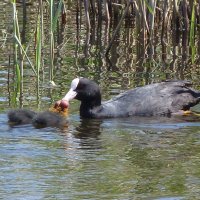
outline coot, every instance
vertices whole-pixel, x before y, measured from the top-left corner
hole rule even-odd
[[[127,91],[122,93],[110,100],[105,102],[101,102],[101,94],[99,86],[93,81],[85,78],[77,78],[72,81],[70,90],[69,91],[62,100],[58,101],[56,105],[66,106],[64,102],[67,102],[73,99],[81,100],[80,111],[80,116],[83,118],[113,118],[118,117],[141,116],[169,116],[178,113],[182,110],[183,111],[187,111],[193,106],[199,103],[200,99],[200,92],[190,88],[191,83],[187,81],[165,81],[160,83],[156,83],[133,89]]]
[[[65,118],[57,113],[52,112],[48,111],[43,112],[39,113],[33,117],[32,122],[32,123],[35,128],[39,128],[52,127],[62,128],[67,126],[67,122],[66,118]]]
[[[8,123],[12,126],[19,125],[28,124],[32,123],[32,120],[36,114],[36,112],[26,109],[18,109],[14,110],[10,110],[8,113]]]
[[[8,123],[12,126],[28,124],[32,124],[34,127],[39,128],[50,127],[54,127],[63,128],[67,126],[67,120],[62,113],[58,113],[54,112],[46,111],[38,113],[35,112],[27,109],[15,109],[17,110],[12,110],[8,112]]]

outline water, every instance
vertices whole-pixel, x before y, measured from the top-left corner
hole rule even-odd
[[[69,118],[70,124],[68,128],[61,130],[54,128],[36,129],[29,125],[10,128],[7,124],[7,118],[5,114],[0,114],[0,122],[1,126],[0,135],[0,181],[0,193],[1,199],[115,199],[157,199],[161,200],[176,199],[198,199],[200,190],[199,161],[199,144],[200,122],[176,122],[173,120],[164,118],[159,120],[155,119],[139,118],[99,120],[80,120],[75,112]]]
[[[192,80],[197,88],[199,87],[199,64],[192,65],[190,60],[182,62],[181,50],[175,52],[176,56],[172,53],[173,47],[167,44],[168,51],[167,60],[162,61],[162,53],[160,43],[156,47],[156,54],[150,64],[147,58],[141,65],[141,59],[138,55],[137,48],[138,42],[133,28],[122,29],[110,52],[108,61],[102,55],[102,50],[107,47],[106,38],[105,22],[92,29],[92,34],[85,32],[83,14],[81,28],[77,31],[75,6],[65,4],[68,13],[67,24],[55,40],[55,65],[56,71],[54,79],[56,87],[50,86],[48,80],[49,52],[49,15],[45,13],[44,22],[44,28],[45,44],[43,48],[44,57],[44,72],[40,78],[39,88],[37,82],[26,60],[24,67],[24,82],[21,97],[17,89],[14,75],[12,47],[12,6],[4,0],[0,5],[0,102],[0,199],[12,200],[61,199],[86,199],[90,200],[115,199],[174,200],[199,199],[200,193],[200,173],[199,169],[200,157],[200,120],[188,117],[178,118],[138,118],[91,120],[81,120],[78,113],[79,103],[73,101],[70,106],[69,121],[69,127],[64,129],[48,128],[36,129],[29,125],[10,128],[7,122],[7,111],[12,108],[23,107],[37,111],[45,111],[57,100],[63,97],[67,91],[71,81],[74,77],[81,76],[88,77],[95,80],[101,87],[104,100],[109,99],[113,96],[127,89],[169,78],[178,78]],[[34,40],[35,22],[38,6],[34,3],[27,6],[27,21],[23,25],[22,18],[22,7],[17,6],[20,26],[24,34],[22,38],[26,44]],[[29,47],[28,55],[34,63],[34,44],[31,42]],[[47,10],[49,10],[48,4],[43,3]],[[109,29],[111,35],[113,30]]]

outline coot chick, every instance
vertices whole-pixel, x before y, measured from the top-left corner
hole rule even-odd
[[[62,116],[57,113],[52,112],[48,111],[44,111],[46,112],[37,113],[39,114],[35,115],[32,121],[32,123],[35,128],[39,128],[52,127],[62,128],[67,126],[67,120]]]
[[[31,124],[32,122],[32,120],[37,113],[33,111],[25,109],[15,109],[17,110],[12,110],[8,112],[8,123],[12,126],[18,125]]]
[[[91,80],[84,78],[77,78],[72,81],[70,90],[69,91],[62,100],[56,103],[59,104],[66,105],[62,102],[67,102],[73,99],[81,100],[80,111],[80,116],[83,118],[113,118],[118,117],[141,116],[170,116],[173,114],[179,113],[181,111],[187,111],[193,106],[200,102],[200,92],[190,88],[191,83],[187,81],[168,81],[157,83],[135,88],[122,93],[110,100],[105,102],[101,102],[101,94],[99,86]]]
[[[38,128],[51,127],[55,127],[62,128],[66,127],[67,123],[66,117],[67,113],[67,111],[66,109],[60,110],[57,109],[59,108],[54,108],[53,110],[51,107],[51,111],[48,111],[37,113],[33,111],[26,109],[20,109],[12,110],[8,112],[8,123],[12,126],[28,124],[32,124],[34,127]]]

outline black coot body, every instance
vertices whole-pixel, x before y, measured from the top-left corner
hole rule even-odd
[[[101,93],[99,87],[95,82],[85,78],[77,78],[72,81],[70,90],[61,101],[69,101],[73,99],[81,100],[80,111],[80,116],[83,118],[113,118],[118,117],[141,116],[169,116],[178,112],[181,110],[189,110],[193,106],[200,102],[200,92],[195,90],[190,87],[191,83],[187,81],[168,81],[157,83],[135,88],[122,93],[110,100],[105,102],[101,102]]]

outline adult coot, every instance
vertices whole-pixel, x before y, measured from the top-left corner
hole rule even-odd
[[[132,89],[120,94],[114,98],[110,100],[105,102],[101,102],[101,93],[98,85],[94,82],[85,78],[77,78],[72,81],[70,90],[61,101],[56,102],[56,105],[59,105],[63,107],[72,99],[76,99],[81,101],[80,110],[80,116],[83,118],[113,118],[118,117],[141,116],[169,116],[173,114],[188,110],[193,106],[200,102],[200,92],[190,88],[191,83],[187,81],[167,81],[159,83],[156,83]]]

